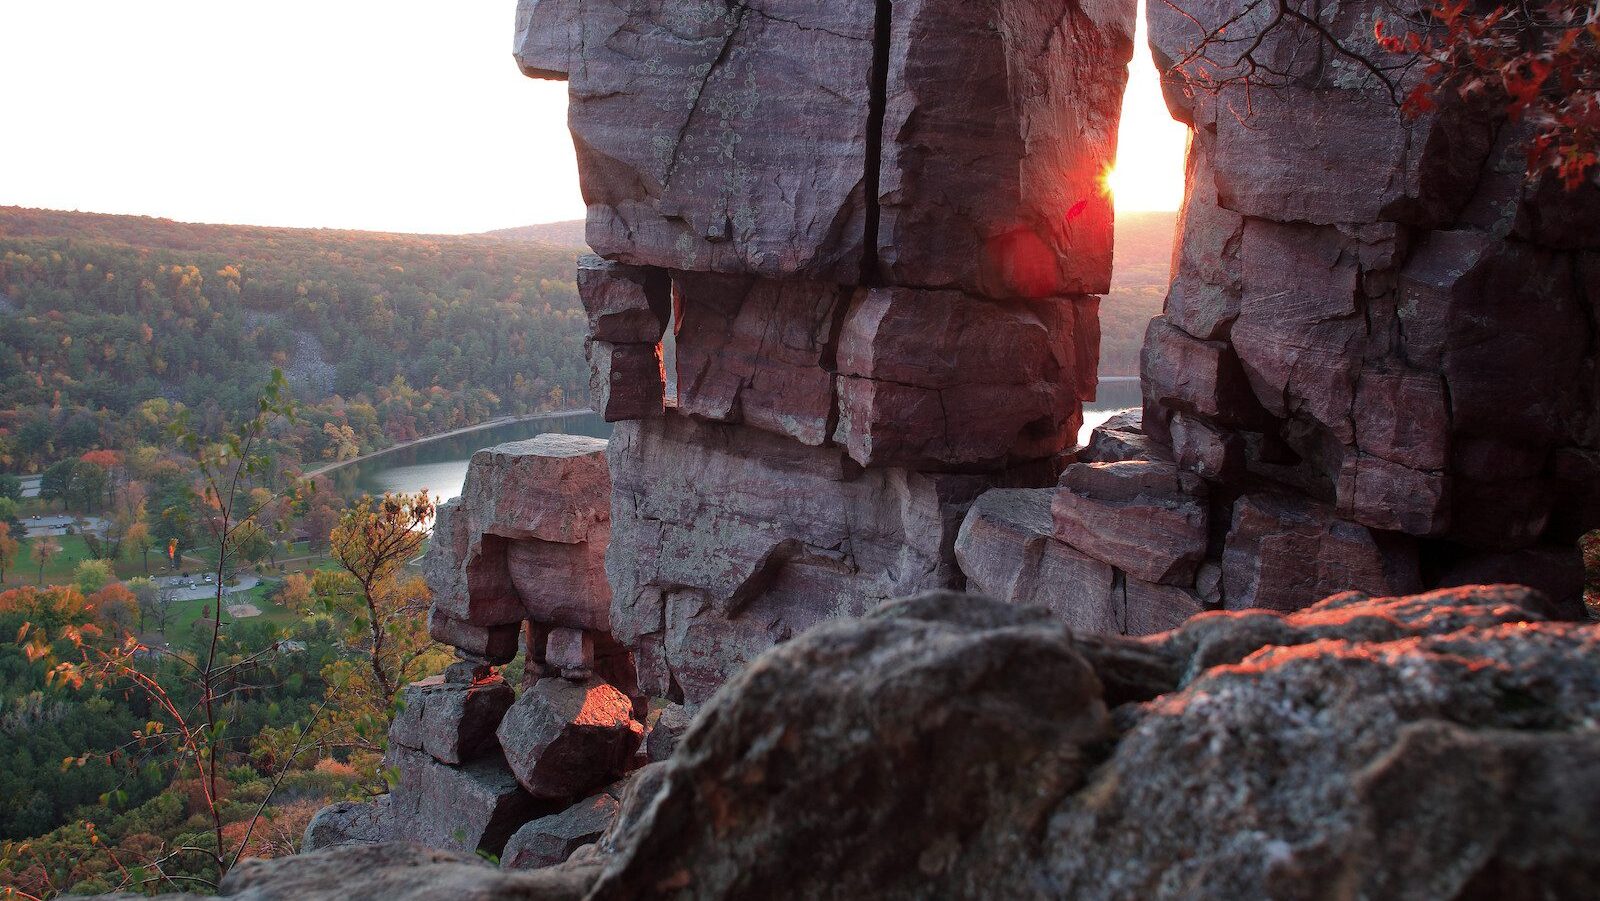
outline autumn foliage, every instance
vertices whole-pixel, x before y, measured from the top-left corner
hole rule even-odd
[[[1409,113],[1424,113],[1448,99],[1496,105],[1532,130],[1527,159],[1530,178],[1553,174],[1569,191],[1584,184],[1600,161],[1600,8],[1600,4],[1578,0],[1556,0],[1488,6],[1468,0],[1431,0],[1424,19],[1376,23],[1376,38],[1387,52],[1415,57],[1424,63],[1422,78],[1404,101]]]

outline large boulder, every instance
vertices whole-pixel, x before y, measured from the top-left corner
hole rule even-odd
[[[1072,648],[1065,630],[1040,614],[947,592],[887,606],[864,619],[831,621],[761,657],[710,703],[665,768],[665,783],[596,888],[597,897],[835,897],[1002,896],[1026,884],[1017,865],[1031,829],[1043,828],[1054,805],[1086,780],[1091,762],[1081,749],[1114,734],[1093,668]]]
[[[619,798],[611,793],[603,792],[578,802],[562,812],[530,821],[517,831],[508,842],[500,858],[501,867],[507,869],[534,869],[556,865],[565,861],[582,846],[596,843],[611,825],[620,808]]]
[[[395,744],[389,748],[386,761],[400,773],[391,793],[390,809],[395,826],[395,838],[414,841],[435,848],[499,854],[508,838],[524,823],[545,811],[523,790],[499,753],[458,767],[438,762],[430,755]]]
[[[514,693],[504,679],[498,677],[470,683],[454,683],[439,675],[407,686],[401,693],[401,708],[395,715],[388,733],[391,744],[427,753],[440,762],[459,765],[494,752],[498,748],[495,731],[502,717],[514,701]]]
[[[1295,615],[1212,613],[1157,639],[1085,641],[1026,613],[967,596],[942,595],[891,605],[860,622],[832,622],[764,656],[710,705],[666,768],[660,793],[620,816],[633,819],[627,846],[607,860],[595,897],[840,897],[1304,898],[1337,883],[1361,898],[1587,897],[1600,887],[1600,869],[1589,849],[1599,837],[1600,761],[1598,628],[1541,622],[1538,595],[1514,589],[1480,588],[1388,600],[1348,594]],[[1102,695],[1140,685],[1149,702],[1105,714]]]
[[[606,440],[579,435],[547,434],[480,450],[473,454],[461,495],[472,533],[559,543],[577,543],[587,540],[593,531],[602,530],[610,515],[604,503],[610,487],[605,461]]]
[[[504,630],[528,619],[583,628],[606,628],[610,593],[602,574],[610,517],[610,479],[605,462],[605,440],[569,435],[543,435],[486,449],[472,455],[461,497],[439,508],[434,540],[424,562],[424,573],[433,594],[433,616],[472,627]],[[473,643],[487,642],[488,636],[463,633],[460,637]]]
[[[1016,489],[986,491],[971,507],[958,534],[955,550],[969,589],[1009,603],[1046,609],[1058,620],[1082,635],[1144,635],[1167,631],[1206,608],[1206,600],[1189,588],[1145,582],[1057,539],[1051,504],[1061,492],[1057,489]]]
[[[499,724],[498,737],[514,777],[533,797],[543,800],[573,800],[621,777],[644,737],[644,727],[632,718],[633,702],[617,688],[595,678],[580,683],[558,678],[545,678],[523,691]]]
[[[1582,849],[1600,829],[1600,737],[1594,726],[1600,691],[1594,656],[1600,640],[1594,627],[1520,622],[1506,626],[1481,626],[1392,642],[1331,641],[1254,653],[1241,666],[1212,668],[1180,691],[1138,711],[1134,724],[1076,802],[1059,808],[1045,836],[1042,877],[1065,896],[1088,899],[1206,897],[1300,898],[1337,884],[1352,897],[1417,898],[1587,897],[1600,889],[1600,865]]]
[[[329,848],[353,845],[369,845],[392,841],[396,831],[388,794],[369,802],[340,802],[323,808],[314,815],[306,827],[299,851],[305,853]]]
[[[1074,464],[1064,472],[1052,506],[1055,538],[1144,581],[1182,586],[1193,584],[1198,565],[1205,556],[1208,538],[1208,513],[1205,482],[1171,463],[1132,460],[1123,462]]]

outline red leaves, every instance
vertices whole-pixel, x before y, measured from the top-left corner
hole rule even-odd
[[[1600,162],[1600,11],[1587,0],[1550,0],[1542,5],[1522,4],[1499,6],[1483,14],[1469,10],[1470,0],[1435,0],[1429,12],[1433,25],[1401,36],[1388,34],[1383,21],[1376,24],[1373,37],[1384,52],[1414,56],[1424,63],[1421,82],[1407,95],[1403,107],[1409,116],[1425,114],[1446,99],[1497,104],[1509,117],[1525,119],[1535,128],[1528,155],[1529,178],[1551,173],[1570,190],[1582,185]]]
[[[1510,99],[1507,110],[1514,116],[1519,115],[1538,100],[1553,69],[1550,63],[1538,58],[1522,58],[1512,61],[1502,72],[1502,83]]]

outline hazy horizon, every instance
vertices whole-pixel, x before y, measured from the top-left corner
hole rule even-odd
[[[511,57],[514,0],[474,0],[443,12],[419,0],[346,0],[338,4],[288,0],[266,9],[192,0],[163,0],[138,6],[99,0],[59,0],[51,5],[11,6],[0,12],[0,80],[30,87],[32,136],[8,144],[0,174],[0,205],[169,219],[193,223],[456,235],[583,219],[584,212],[566,117],[565,84],[522,77]],[[1124,110],[1118,172],[1110,176],[1121,212],[1176,209],[1181,196],[1185,127],[1168,117],[1144,37],[1142,17]],[[116,60],[115,76],[83,61]]]

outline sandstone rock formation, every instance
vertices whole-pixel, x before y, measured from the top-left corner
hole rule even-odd
[[[620,791],[615,794],[604,792],[585,799],[560,813],[530,821],[518,830],[507,843],[500,859],[501,867],[507,869],[535,869],[555,866],[565,862],[582,846],[595,844],[611,825],[620,809]]]
[[[1441,574],[1462,566],[1487,578],[1517,579],[1519,566],[1503,559],[1496,573],[1474,562],[1516,553],[1524,570],[1557,555],[1576,563],[1575,537],[1600,525],[1594,491],[1577,486],[1597,482],[1595,410],[1600,409],[1595,334],[1600,297],[1581,273],[1600,242],[1593,227],[1559,233],[1533,225],[1582,201],[1524,180],[1520,154],[1528,133],[1495,110],[1456,103],[1411,120],[1400,113],[1385,86],[1301,22],[1277,23],[1265,5],[1236,20],[1235,5],[1202,1],[1150,7],[1152,44],[1174,115],[1194,126],[1180,242],[1164,315],[1151,324],[1144,350],[1144,433],[1185,468],[1220,486],[1232,510],[1225,550],[1214,541],[1210,558],[1223,567],[1225,604],[1292,609],[1341,586],[1392,592],[1455,581]],[[1377,3],[1351,3],[1311,11],[1342,48],[1378,56],[1371,20],[1393,14]],[[1253,44],[1255,61],[1268,60],[1287,77],[1244,103],[1245,47]],[[1546,582],[1576,612],[1576,583]],[[1205,43],[1207,34],[1226,22],[1235,40]]]
[[[613,832],[529,884],[491,867],[396,847],[346,848],[240,868],[224,886],[224,896],[369,897],[368,885],[393,886],[400,871],[469,897],[594,898],[1306,898],[1338,893],[1383,898],[1591,897],[1600,887],[1593,846],[1600,837],[1600,654],[1600,626],[1547,621],[1544,598],[1524,588],[1486,587],[1395,598],[1340,594],[1295,613],[1210,613],[1146,640],[1075,635],[1047,613],[957,593],[935,593],[882,606],[863,618],[834,620],[761,656],[707,705],[673,757],[626,794]],[[352,884],[347,875],[356,865],[374,868]]]
[[[614,687],[595,678],[575,683],[563,678],[542,679],[524,691],[499,724],[498,735],[517,780],[534,798],[571,801],[621,777],[644,736],[643,726],[632,719],[633,705],[629,698]]]
[[[1325,27],[1213,0],[1151,8],[1152,43],[1173,114],[1193,128],[1182,227],[1164,311],[1150,323],[1141,357],[1144,403],[1073,448],[1098,367],[1098,297],[1110,277],[1110,207],[1097,182],[1109,164],[1135,4],[1051,0],[521,1],[515,54],[530,76],[565,79],[593,250],[578,266],[595,408],[618,426],[610,443],[550,435],[475,455],[461,499],[443,508],[425,570],[435,596],[429,631],[459,656],[442,680],[415,687],[390,739],[402,780],[388,800],[319,819],[317,844],[383,834],[493,852],[508,842],[523,863],[605,861],[593,897],[903,896],[1294,897],[1304,885],[1373,896],[1486,897],[1523,882],[1559,892],[1594,884],[1581,842],[1534,844],[1524,796],[1574,835],[1593,836],[1592,823],[1557,801],[1552,760],[1593,746],[1593,631],[1541,621],[1581,614],[1575,538],[1600,520],[1600,223],[1583,199],[1520,181],[1524,128],[1465,105],[1405,119],[1365,72],[1326,43],[1370,50],[1377,3],[1288,4]],[[1502,581],[1537,583],[1553,603],[1510,589],[1407,596],[1433,587]],[[1196,41],[1223,24],[1269,66],[1252,68],[1231,36],[1195,58]],[[667,760],[618,804],[613,782],[648,760]],[[948,593],[885,608],[891,598],[950,587],[978,590],[1006,607]],[[1241,69],[1288,75],[1259,96],[1228,75]],[[496,680],[521,636],[524,678],[516,689]],[[1408,776],[1429,766],[1459,777],[1442,788]],[[1580,771],[1571,798],[1594,800],[1595,774]]]
[[[697,0],[651,0],[625,8],[566,0],[523,0],[514,51],[525,74],[569,81],[570,118],[588,210],[588,241],[598,255],[579,262],[596,409],[619,424],[609,457],[613,490],[607,575],[613,600],[609,630],[633,656],[641,693],[695,706],[763,650],[832,616],[857,614],[894,595],[963,582],[952,555],[956,528],[969,503],[988,487],[1051,485],[1094,391],[1098,350],[1097,297],[1110,284],[1110,203],[1098,180],[1113,159],[1117,111],[1131,49],[1133,3],[1077,4],[1056,0],[857,0],[828,4],[776,0],[728,5]],[[657,375],[663,325],[673,329],[675,379]],[[506,594],[468,584],[468,597]]]
[[[610,635],[610,593],[602,568],[609,534],[610,481],[605,462],[606,441],[573,436],[547,435],[478,452],[470,462],[462,497],[442,508],[424,570],[433,592],[429,633],[455,649],[459,660],[443,674],[407,687],[389,733],[389,763],[400,772],[393,793],[375,804],[325,810],[307,839],[312,848],[351,842],[380,832],[363,825],[377,819],[391,825],[388,835],[437,847],[498,854],[512,835],[534,818],[564,816],[567,806],[625,775],[645,734],[634,712],[643,709],[630,654]],[[626,329],[652,327],[646,277],[591,263],[590,289],[598,279],[607,292],[590,310],[612,337],[629,337]],[[516,656],[521,636],[525,679],[520,695],[495,670]]]

